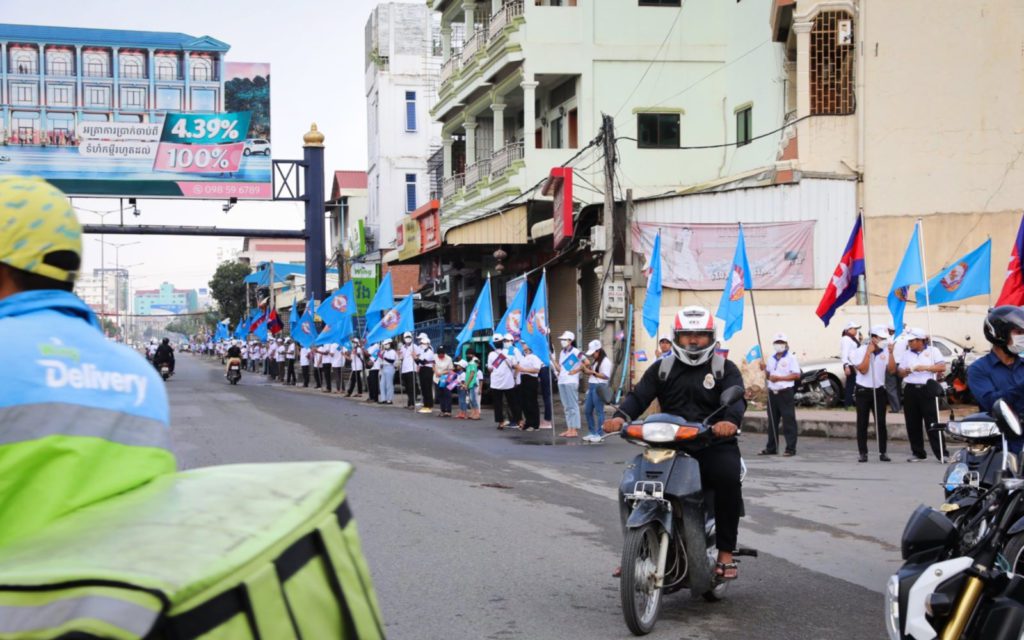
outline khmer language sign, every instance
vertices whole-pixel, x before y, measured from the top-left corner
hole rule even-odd
[[[25,90],[4,92],[8,103],[0,103],[0,174],[43,176],[70,195],[208,198],[268,199],[272,197],[270,126],[270,64],[228,62],[192,70],[187,80],[183,69],[156,65],[127,77],[111,70],[61,70],[60,74],[15,75],[8,77],[12,87],[25,83]]]
[[[650,257],[656,235],[661,231],[662,286],[683,290],[722,290],[736,249],[738,224],[656,223],[633,223],[632,228],[632,250],[644,256],[645,262]],[[813,259],[814,221],[743,224],[747,255],[752,273],[754,289],[796,289],[813,288]]]

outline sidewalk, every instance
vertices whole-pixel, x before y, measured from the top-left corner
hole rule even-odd
[[[815,436],[819,437],[856,439],[856,412],[852,409],[831,409],[797,408],[796,415],[799,435]],[[743,426],[744,432],[767,433],[767,411],[750,408],[745,414]],[[886,423],[889,440],[907,440],[904,414],[888,412],[886,416]],[[969,406],[957,406],[954,410],[956,416],[960,417],[977,411],[977,407]],[[869,419],[869,437],[874,438],[875,432],[873,419]],[[946,421],[949,415],[948,410],[942,410],[939,416],[939,421]]]

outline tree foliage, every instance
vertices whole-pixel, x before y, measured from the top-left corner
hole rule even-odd
[[[246,78],[233,78],[225,83],[225,109],[229,112],[251,112],[250,127],[246,137],[270,139],[270,75],[263,76],[256,76],[252,79]]]
[[[226,317],[232,319],[232,324],[238,321],[244,315],[246,308],[246,286],[243,280],[250,272],[248,265],[239,262],[225,261],[219,265],[212,278],[208,283],[212,297],[217,302],[220,319]]]

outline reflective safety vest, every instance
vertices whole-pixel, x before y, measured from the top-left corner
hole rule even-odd
[[[5,346],[0,352],[0,546],[35,532],[64,514],[122,493],[175,470],[175,458],[169,447],[169,411],[165,386],[153,367],[130,348],[106,340],[91,309],[74,294],[55,290],[21,292],[0,300],[0,335],[5,336]]]

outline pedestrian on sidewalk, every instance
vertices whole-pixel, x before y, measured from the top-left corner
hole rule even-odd
[[[481,389],[480,380],[480,367],[479,362],[475,355],[471,355],[465,368],[465,377],[466,397],[468,408],[467,419],[474,420],[480,420],[480,393]]]
[[[577,437],[581,421],[579,403],[579,375],[582,368],[581,352],[575,345],[575,334],[570,331],[564,331],[559,338],[561,349],[559,353],[552,355],[552,363],[557,376],[559,395],[568,428],[558,436],[562,437],[573,438]]]
[[[867,462],[867,435],[869,414],[875,412],[880,461],[887,462],[892,460],[886,455],[887,445],[886,410],[887,398],[885,391],[885,375],[887,371],[895,370],[895,360],[890,356],[894,345],[888,344],[888,333],[885,325],[877,325],[871,328],[868,341],[852,352],[850,359],[855,362],[856,380],[856,395],[857,436],[859,455],[859,462]]]
[[[285,383],[286,385],[295,386],[296,382],[295,361],[296,357],[296,345],[290,336],[286,340],[286,348],[285,352],[286,364],[286,376]]]
[[[400,354],[401,360],[401,380],[403,391],[407,397],[407,403],[406,408],[410,410],[415,409],[415,393],[417,364],[416,363],[416,348],[413,344],[413,337],[411,332],[406,332],[403,336],[403,343]]]
[[[521,374],[515,369],[522,354],[516,345],[517,340],[514,334],[510,333],[504,335],[504,351],[513,370],[513,387],[506,397],[509,406],[510,424],[521,429],[524,425],[523,410],[523,403],[520,396],[522,392],[521,383]]]
[[[355,397],[360,398],[363,392],[363,373],[365,366],[365,352],[359,338],[353,338],[350,356],[350,364],[351,372],[346,397],[351,397],[354,389],[357,392]]]
[[[331,394],[333,378],[332,372],[336,349],[335,343],[329,343],[321,346],[322,360],[322,371],[323,387],[322,392]]]
[[[466,419],[468,411],[468,403],[467,398],[468,392],[466,386],[466,375],[465,370],[469,363],[464,360],[460,360],[453,363],[453,371],[455,375],[456,393],[459,408],[459,412],[455,415],[456,419]]]
[[[542,365],[538,379],[543,405],[543,415],[539,427],[541,429],[552,429],[553,409],[551,367],[548,365]]]
[[[383,352],[383,345],[377,345],[376,350],[369,350],[365,351],[367,357],[366,361],[369,366],[367,374],[368,402],[380,402],[380,371],[382,362],[381,355]]]
[[[312,368],[315,385],[314,389],[321,389],[323,382],[323,345],[314,345],[311,350],[312,354]]]
[[[854,394],[856,382],[856,369],[852,357],[853,352],[861,346],[858,336],[860,325],[853,321],[849,321],[845,326],[842,333],[840,345],[840,358],[845,374],[844,399],[844,406],[848,408],[854,406],[855,402]]]
[[[275,356],[276,368],[276,375],[275,380],[283,383],[285,379],[286,346],[282,338],[277,338],[277,351]]]
[[[415,351],[415,356],[418,367],[418,380],[424,409],[432,409],[434,404],[434,375],[433,366],[436,357],[429,337],[424,333],[420,333],[418,337],[418,345]]]
[[[790,352],[788,338],[785,334],[780,332],[773,337],[773,345],[774,353],[766,360],[760,360],[760,368],[766,373],[769,398],[769,409],[768,416],[769,424],[767,445],[758,455],[775,455],[778,451],[778,433],[782,433],[785,439],[785,456],[795,456],[798,433],[795,411],[795,385],[802,372],[795,356]]]
[[[900,379],[898,372],[890,373],[886,373],[886,390],[888,401],[889,410],[897,414],[903,410],[901,396]],[[898,368],[901,357],[906,350],[907,336],[907,332],[905,328],[901,328],[900,334],[897,336],[894,324],[890,323],[888,327],[889,342],[894,345],[892,353]]]
[[[393,404],[394,392],[394,383],[396,372],[396,362],[399,358],[397,351],[393,347],[393,342],[389,339],[384,341],[380,354],[381,365],[380,370],[380,398],[379,402],[382,404]]]
[[[506,353],[504,335],[500,333],[495,333],[492,338],[495,348],[488,356],[487,366],[490,373],[490,386],[494,411],[494,417],[497,429],[502,430],[509,426],[505,413],[505,405],[509,400],[515,386],[514,358]]]
[[[310,370],[311,352],[310,348],[303,345],[299,351],[299,361],[304,388],[308,388],[310,380]]]
[[[612,372],[612,364],[611,359],[607,357],[600,340],[595,339],[590,341],[583,363],[582,371],[588,375],[588,386],[584,408],[588,429],[588,435],[583,437],[583,441],[593,443],[602,442],[602,427],[604,423],[604,397]]]
[[[523,354],[518,360],[516,371],[520,376],[519,399],[522,410],[523,420],[522,429],[525,431],[540,429],[540,416],[538,408],[538,400],[537,396],[540,372],[543,367],[542,361],[532,350],[528,344],[522,341],[521,346]]]
[[[923,329],[913,328],[906,332],[908,338],[906,347],[903,351],[897,363],[897,373],[904,383],[904,398],[903,407],[907,434],[911,449],[911,457],[906,461],[915,462],[928,459],[924,446],[924,433],[926,433],[933,453],[937,459],[944,460],[948,453],[942,450],[938,433],[932,431],[928,428],[938,421],[937,408],[937,395],[938,385],[935,374],[945,373],[945,359],[937,349],[927,345],[927,334]]]
[[[343,385],[343,373],[347,359],[346,354],[347,350],[344,345],[337,343],[332,343],[332,371],[334,378],[336,392],[340,395],[344,392]]]
[[[451,357],[447,355],[444,345],[439,345],[437,349],[433,365],[432,384],[437,387],[438,401],[440,409],[439,417],[451,417],[452,405],[452,389],[448,375],[454,371],[454,363]]]

